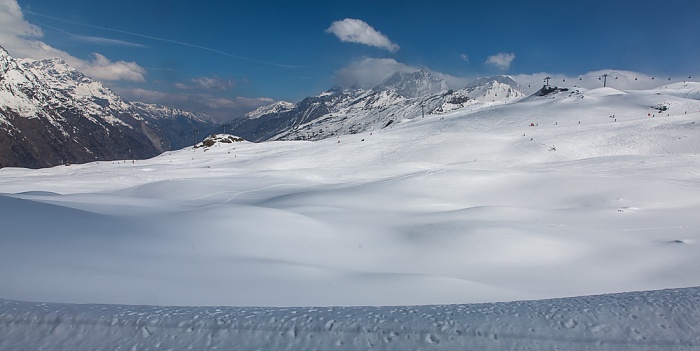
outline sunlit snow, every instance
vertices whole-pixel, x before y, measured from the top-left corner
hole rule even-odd
[[[35,170],[5,168],[0,171],[0,206],[3,218],[0,251],[0,298],[45,302],[217,306],[376,306],[477,303],[537,299],[699,286],[700,275],[700,101],[683,97],[698,88],[679,83],[650,91],[617,91],[611,88],[575,89],[475,111],[460,111],[403,121],[381,130],[331,138],[316,142],[219,143],[212,146],[168,152],[149,160],[103,162]],[[417,337],[430,341],[427,331]]]
[[[0,172],[0,192],[4,218],[0,262],[0,297],[37,301],[146,304],[266,306],[385,305],[483,302],[557,297],[699,285],[700,185],[700,101],[665,95],[631,92],[623,94],[610,88],[569,91],[474,112],[458,112],[409,121],[380,131],[338,137],[316,142],[220,143],[211,147],[173,151],[148,160],[103,162],[35,170],[3,168]],[[651,106],[665,101],[671,108],[660,113]]]

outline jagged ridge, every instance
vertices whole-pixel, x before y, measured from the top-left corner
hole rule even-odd
[[[369,90],[353,88],[345,89],[336,86],[314,97],[308,97],[296,104],[281,102],[257,110],[232,122],[227,128],[250,141],[278,140],[318,140],[341,134],[351,134],[381,128],[403,120],[444,113],[470,106],[474,108],[515,101],[523,97],[522,86],[509,76],[500,76],[480,79],[457,91],[449,89],[446,81],[439,75],[423,67],[418,71],[410,73],[395,73],[388,77],[380,84]]]
[[[68,163],[80,163],[97,160],[127,159],[152,157],[164,151],[192,144],[192,129],[202,129],[206,132],[214,128],[214,124],[206,120],[204,115],[198,115],[162,106],[127,102],[99,82],[95,81],[69,66],[61,59],[36,60],[26,59],[14,59],[0,46],[0,167],[10,166],[36,168]]]

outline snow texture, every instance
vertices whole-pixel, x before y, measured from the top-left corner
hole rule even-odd
[[[547,300],[486,304],[386,307],[275,308],[205,307],[183,307],[52,304],[0,300],[0,350],[178,350],[404,350],[608,350],[613,351],[636,350],[700,350],[700,288],[666,290]]]

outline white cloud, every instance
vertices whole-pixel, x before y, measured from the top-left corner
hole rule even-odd
[[[43,34],[40,28],[25,21],[24,21],[22,12],[20,7],[16,0],[0,0],[0,24],[2,24],[3,29],[0,35],[4,39],[8,37],[41,37]]]
[[[355,61],[337,71],[334,77],[336,84],[347,88],[353,86],[365,89],[369,89],[374,87],[382,82],[391,75],[397,72],[406,73],[415,72],[421,68],[402,63],[390,58],[364,58]],[[451,89],[459,89],[464,87],[470,79],[457,77],[438,72],[434,72],[445,80]]]
[[[488,57],[485,63],[496,66],[503,70],[507,70],[510,66],[512,62],[515,58],[515,54],[511,53],[500,53],[495,55]]]
[[[455,89],[455,90],[464,88],[467,84],[471,82],[473,79],[466,77],[458,77],[442,73],[438,73],[438,75],[442,77],[446,82],[449,88],[451,89]]]
[[[470,62],[469,57],[468,55],[464,54],[460,54],[460,58],[464,61],[468,63]]]
[[[407,65],[390,58],[365,58],[353,62],[349,65],[337,71],[335,75],[335,80],[338,85],[345,87],[349,87],[354,86],[367,89],[377,85],[396,72],[413,72],[418,70],[419,68]]]
[[[123,80],[141,82],[145,81],[146,70],[134,62],[129,62],[123,61],[113,62],[104,56],[98,53],[92,53],[93,61],[87,61],[76,59],[69,61],[65,58],[63,59],[79,71],[98,80]]]
[[[72,36],[83,41],[95,43],[102,45],[119,46],[127,47],[146,48],[147,46],[137,43],[136,43],[108,38],[91,36],[73,35]]]
[[[357,19],[347,18],[341,21],[334,21],[326,31],[335,35],[343,42],[352,42],[385,49],[392,53],[397,51],[399,47],[398,45],[390,41],[388,37],[375,29],[364,21]]]
[[[4,28],[0,32],[0,43],[13,57],[37,59],[60,58],[73,67],[91,77],[100,80],[123,80],[140,82],[145,80],[146,70],[134,62],[119,61],[113,62],[99,53],[92,53],[92,60],[85,60],[74,57],[66,52],[53,47],[39,40],[44,35],[39,27],[26,21],[17,0],[0,0],[0,28]]]

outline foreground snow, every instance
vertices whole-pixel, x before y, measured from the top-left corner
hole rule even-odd
[[[700,321],[700,287],[669,290],[522,302],[460,305],[393,307],[276,308],[192,307],[172,307],[105,305],[81,305],[34,303],[0,300],[0,350],[193,350],[481,350],[700,350],[700,335],[696,332]]]

